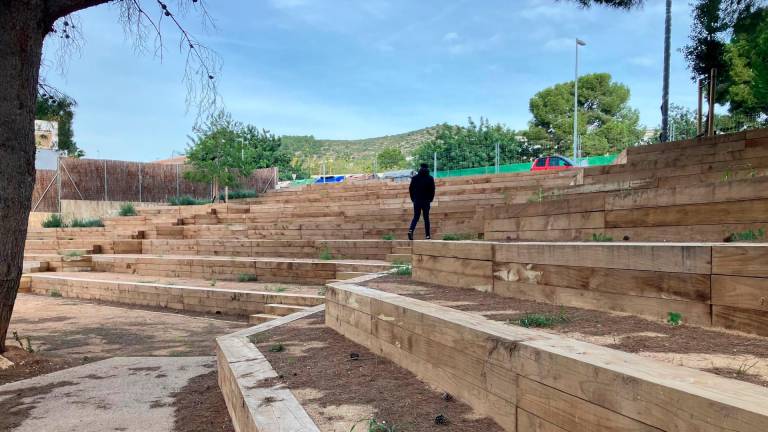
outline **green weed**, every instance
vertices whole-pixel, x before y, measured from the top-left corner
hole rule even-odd
[[[238,281],[241,282],[250,282],[255,281],[257,280],[257,276],[251,274],[247,274],[243,273],[238,275]]]
[[[68,226],[63,220],[60,214],[54,213],[42,221],[42,227],[47,228],[64,228]]]
[[[390,241],[395,240],[395,237],[393,233],[387,233],[389,234],[385,234],[382,236],[382,240]]]
[[[447,233],[443,235],[442,240],[447,241],[458,241],[473,240],[477,239],[477,234],[467,233]]]
[[[85,219],[73,218],[70,225],[73,228],[85,228],[100,227],[104,227],[103,221],[99,218]]]
[[[131,203],[125,203],[121,205],[119,210],[118,215],[123,217],[132,216],[136,216],[137,212],[133,204]]]
[[[369,419],[364,419],[357,422],[350,430],[350,432],[354,432],[356,429],[356,427],[362,423],[367,429],[363,432],[399,432],[395,425],[388,425],[385,421],[379,422],[374,418]]]
[[[79,257],[83,255],[83,253],[82,251],[78,251],[74,250],[76,251],[69,251],[64,254],[64,256],[69,257]]]
[[[50,297],[57,298],[63,297],[60,291],[54,289],[49,292]]]
[[[554,327],[555,325],[564,323],[569,321],[568,317],[565,314],[562,310],[559,314],[539,314],[535,313],[531,314],[525,314],[524,316],[517,320],[510,321],[511,324],[515,324],[527,328],[545,328]]]
[[[233,190],[228,193],[228,199],[238,199],[255,198],[260,195],[254,190]],[[222,193],[219,198],[224,201],[225,195],[226,194]]]
[[[321,251],[319,255],[319,259],[324,260],[330,260],[334,259],[333,255],[329,248],[326,247]]]
[[[682,324],[683,316],[681,313],[677,312],[668,312],[667,323],[673,326],[678,326]]]
[[[211,287],[215,287],[217,283],[217,279],[215,277],[211,279],[210,284]]]
[[[756,241],[765,239],[765,235],[766,233],[764,228],[760,228],[756,231],[752,230],[743,231],[739,232],[731,233],[726,240],[730,242],[735,242]]]
[[[728,169],[722,174],[721,179],[722,182],[726,182],[734,178],[733,172],[729,169]]]
[[[278,287],[274,288],[274,290],[275,292],[280,293],[287,291],[287,288],[283,287]]]
[[[20,346],[23,349],[29,353],[34,353],[35,351],[32,346],[31,339],[30,337],[21,337],[18,333],[17,331],[13,331],[13,336],[16,341]],[[26,341],[26,345],[22,342]]]
[[[322,287],[318,289],[318,293],[316,293],[320,296],[325,296],[326,294],[327,289],[326,287]]]
[[[613,238],[603,233],[593,233],[591,237],[591,241],[598,242],[612,242]]]
[[[748,374],[748,372],[758,364],[760,360],[756,360],[754,363],[750,364],[746,361],[741,364],[735,372],[737,376],[743,376]]]
[[[395,274],[399,276],[412,276],[412,266],[408,264],[403,264],[405,265],[393,266],[395,269]]]
[[[279,343],[272,345],[269,349],[270,352],[278,353],[279,352],[283,352],[285,349],[284,345],[282,343]]]

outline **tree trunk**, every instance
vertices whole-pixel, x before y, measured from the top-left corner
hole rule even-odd
[[[665,30],[664,41],[663,89],[661,111],[661,129],[660,142],[666,142],[669,140],[669,97],[670,75],[671,40],[671,18],[672,0],[666,0]]]
[[[22,270],[23,254],[35,175],[34,110],[44,36],[50,25],[41,17],[45,6],[43,0],[0,1],[0,153],[0,352],[5,352],[5,342]]]

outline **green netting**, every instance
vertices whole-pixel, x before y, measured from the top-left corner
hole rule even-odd
[[[440,178],[462,176],[484,175],[489,174],[496,174],[495,166],[491,166],[472,168],[449,170],[440,170],[438,165],[438,171],[435,177]],[[531,166],[531,162],[502,165],[499,168],[499,173],[509,173],[530,171]],[[585,158],[588,166],[607,165],[612,164],[618,155],[614,154],[615,155],[597,156],[589,157]]]

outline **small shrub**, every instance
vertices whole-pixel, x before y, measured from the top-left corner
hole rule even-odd
[[[591,237],[591,241],[598,242],[612,242],[613,238],[603,233],[593,233]]]
[[[765,239],[765,229],[760,227],[757,231],[751,230],[744,231],[732,233],[727,237],[726,241],[734,242],[756,241]]]
[[[52,291],[51,289],[49,296],[55,298],[59,298],[63,297],[60,291],[54,289]]]
[[[199,200],[189,196],[177,196],[175,197],[170,197],[168,200],[168,204],[176,206],[180,206],[199,205],[208,204],[208,200]]]
[[[395,274],[399,276],[412,276],[412,266],[407,264],[405,265],[396,266],[395,270]]]
[[[284,345],[282,343],[279,343],[272,345],[269,349],[270,352],[278,353],[279,352],[283,352],[285,349]]]
[[[120,208],[118,214],[123,217],[132,216],[136,216],[137,212],[133,204],[131,203],[125,203],[120,206]]]
[[[241,282],[250,282],[258,280],[256,279],[258,278],[254,275],[250,274],[239,274],[238,277],[238,281]]]
[[[475,240],[478,238],[477,234],[467,233],[447,233],[443,235],[442,240],[447,241],[456,241]]]
[[[395,237],[393,233],[389,233],[382,236],[382,240],[385,240],[390,241],[395,240]]]
[[[379,422],[374,418],[369,419],[365,419],[361,420],[353,426],[350,430],[350,432],[354,432],[359,424],[363,423],[366,428],[363,432],[398,432],[398,429],[393,425],[388,425],[385,421]]]
[[[100,227],[104,227],[103,221],[99,218],[85,219],[74,218],[70,225],[73,228],[85,228]]]
[[[333,258],[332,252],[331,252],[329,248],[326,247],[321,251],[319,255],[319,259],[324,260],[332,260]]]
[[[672,325],[673,326],[678,326],[682,324],[683,316],[681,313],[677,312],[669,312],[668,315],[667,320],[668,324]]]
[[[42,221],[42,227],[47,228],[63,228],[67,227],[62,218],[60,214],[54,213],[49,216],[49,217]]]
[[[553,327],[558,324],[564,323],[569,320],[563,311],[558,314],[526,314],[522,317],[520,319],[511,321],[511,323],[528,328],[546,328]]]
[[[228,199],[238,199],[255,198],[259,196],[255,190],[233,190],[228,193]],[[224,200],[225,198],[225,193],[221,193],[219,199]]]

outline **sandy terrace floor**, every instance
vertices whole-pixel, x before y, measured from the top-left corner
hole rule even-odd
[[[318,285],[303,285],[284,283],[240,282],[218,280],[214,282],[210,280],[186,278],[175,278],[99,272],[54,272],[45,275],[95,280],[121,281],[176,286],[198,287],[210,289],[231,289],[264,292],[274,292],[307,295],[318,295],[323,286]]]
[[[492,420],[476,416],[470,407],[430,387],[408,371],[356,344],[324,325],[324,315],[319,313],[255,335],[254,342],[279,375],[278,381],[288,386],[322,432],[349,432],[354,426],[354,431],[383,431],[391,429],[369,428],[370,418],[384,423],[398,432],[426,432],[431,431],[464,432],[476,431],[499,432],[503,430]],[[438,416],[446,418],[448,424],[435,424]],[[353,352],[359,358],[353,359]]]
[[[368,287],[402,295],[485,316],[489,319],[508,322],[512,325],[528,314],[545,314],[566,318],[552,327],[539,330],[565,335],[572,338],[666,362],[693,368],[768,387],[768,338],[723,330],[704,328],[686,325],[675,326],[630,315],[559,306],[498,296],[473,290],[441,286],[416,282],[407,277],[387,276],[363,284]]]

